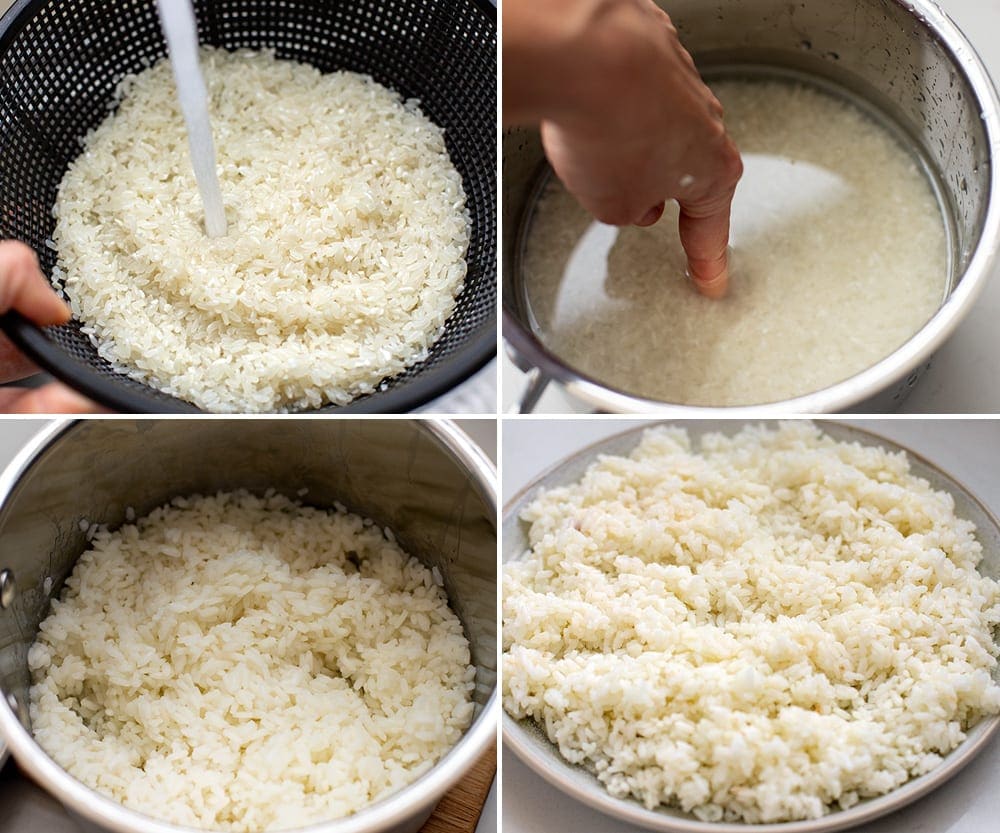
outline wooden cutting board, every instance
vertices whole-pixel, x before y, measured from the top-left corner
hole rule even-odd
[[[466,776],[449,792],[445,795],[419,833],[474,833],[478,821],[496,773],[497,762],[496,743],[477,761]]]

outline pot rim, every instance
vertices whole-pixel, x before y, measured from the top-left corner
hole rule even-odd
[[[279,833],[373,833],[413,819],[422,810],[429,811],[454,784],[463,777],[496,739],[499,704],[495,685],[489,698],[462,737],[429,771],[398,791],[350,816],[285,830]],[[56,763],[37,743],[20,721],[5,695],[0,700],[0,737],[6,741],[8,751],[28,774],[68,810],[107,830],[117,833],[213,833],[202,828],[174,825],[132,810],[83,784]],[[492,507],[495,521],[498,498],[492,463],[464,432],[450,420],[415,419],[411,420],[419,430],[429,433],[466,468],[480,487],[481,494]],[[71,429],[94,420],[68,420],[64,418],[42,428],[23,448],[0,475],[0,510],[5,505],[13,489],[40,454]]]
[[[562,759],[552,763],[540,754],[525,728],[503,710],[501,732],[504,747],[509,747],[519,760],[550,784],[568,796],[610,817],[664,833],[831,833],[860,825],[905,807],[943,785],[974,760],[1000,729],[1000,715],[984,717],[967,731],[966,738],[933,769],[884,794],[816,819],[763,824],[701,821],[693,817],[675,817],[648,810],[636,801],[615,798],[602,787],[588,789],[566,775],[575,768]],[[601,447],[656,426],[679,424],[676,418],[636,420],[634,425],[591,442],[554,463],[535,476],[504,503],[502,526],[510,520],[519,507],[540,487],[542,482],[569,464],[589,455],[598,455]],[[956,487],[980,509],[995,529],[1000,531],[1000,518],[966,484],[931,460],[900,442],[870,429],[835,419],[810,420],[825,431],[830,425],[867,438],[891,450],[902,451],[910,458],[933,470]],[[760,418],[730,421],[744,425],[779,421]]]
[[[516,364],[523,369],[534,367],[549,380],[559,382],[567,392],[593,407],[611,413],[674,414],[690,418],[744,418],[799,414],[841,413],[867,400],[917,370],[945,343],[973,307],[996,266],[1000,247],[1000,97],[985,64],[963,31],[933,0],[892,0],[902,7],[946,49],[956,70],[964,74],[976,98],[987,139],[990,170],[987,209],[976,248],[960,280],[931,319],[898,349],[867,369],[824,389],[785,400],[746,406],[694,406],[660,401],[624,392],[570,366],[549,349],[504,303],[503,336]]]

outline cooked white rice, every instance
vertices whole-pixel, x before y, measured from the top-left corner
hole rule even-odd
[[[369,521],[352,514],[307,508],[274,493],[262,498],[241,492],[179,499],[116,531],[98,528],[30,649],[32,723],[35,739],[54,760],[82,782],[136,810],[165,821],[214,830],[255,831],[286,829],[347,815],[415,780],[456,743],[472,719],[473,668],[462,628],[432,574]]]
[[[201,51],[230,234],[209,240],[170,66],[166,61],[121,82],[118,109],[87,137],[83,154],[69,167],[58,192],[54,241],[60,257],[55,276],[101,355],[121,371],[166,392],[218,412],[290,410],[351,401],[423,358],[441,333],[465,278],[470,226],[461,179],[448,156],[442,130],[420,112],[418,101],[406,100],[365,76],[347,72],[324,74],[309,66],[256,52]]]
[[[652,428],[628,457],[606,456],[591,466],[578,484],[545,492],[525,510],[532,551],[504,567],[503,634],[504,707],[512,716],[536,720],[567,761],[591,769],[614,797],[636,797],[648,807],[677,805],[701,819],[762,823],[815,817],[886,792],[935,767],[981,716],[1000,711],[1000,688],[994,680],[998,651],[993,636],[1000,619],[1000,583],[976,572],[982,553],[971,523],[956,516],[952,497],[911,474],[905,454],[834,441],[806,422],[771,430],[750,427],[732,438],[708,434],[696,452],[683,430]]]

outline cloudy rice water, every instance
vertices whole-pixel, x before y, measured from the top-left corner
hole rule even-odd
[[[595,222],[554,177],[537,203],[525,245],[523,268],[527,298],[541,338],[561,358],[589,376],[628,393],[660,401],[701,406],[736,406],[775,402],[821,390],[869,368],[898,349],[927,323],[942,305],[949,286],[948,240],[942,213],[929,180],[918,161],[890,131],[849,102],[812,87],[781,81],[726,80],[711,84],[726,110],[726,125],[740,149],[745,168],[733,205],[729,294],[719,301],[699,295],[686,275],[686,258],[678,240],[678,206],[670,202],[661,220],[650,228],[616,228]]]
[[[766,823],[813,818],[882,794],[936,767],[982,716],[1000,712],[995,633],[1000,621],[1000,583],[977,572],[982,553],[973,524],[956,515],[953,497],[911,474],[905,454],[833,440],[806,422],[771,430],[750,426],[732,438],[710,433],[696,447],[682,429],[650,428],[629,456],[601,456],[576,484],[544,492],[523,511],[531,549],[503,569],[503,703],[512,717],[535,721],[568,762],[590,769],[614,797],[633,797],[648,807],[675,805],[703,820]]]
[[[284,830],[348,815],[416,780],[459,740],[473,717],[474,674],[467,639],[432,571],[402,550],[391,534],[355,514],[306,507],[272,492],[264,497],[239,492],[178,499],[115,531],[94,527],[90,548],[81,556],[29,652],[31,721],[35,740],[62,767],[85,784],[136,811],[171,823],[207,829],[251,832]]]
[[[121,82],[117,109],[86,138],[82,155],[69,166],[58,191],[54,240],[59,256],[54,277],[99,353],[122,373],[208,410],[220,412],[284,411],[347,403],[424,358],[443,330],[465,278],[470,225],[461,178],[448,156],[443,132],[421,112],[418,101],[406,100],[364,75],[348,72],[321,73],[308,65],[275,58],[272,52],[201,50],[229,233],[211,240],[204,231],[204,211],[190,162],[187,136],[168,60]]]

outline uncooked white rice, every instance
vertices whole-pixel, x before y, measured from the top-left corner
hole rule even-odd
[[[982,553],[971,523],[956,516],[952,497],[911,474],[905,454],[834,441],[806,422],[770,430],[751,426],[732,438],[708,434],[696,452],[683,430],[652,428],[628,457],[604,456],[591,466],[578,484],[545,492],[524,511],[532,551],[503,567],[503,694],[508,713],[538,722],[567,761],[591,769],[614,797],[634,796],[648,806],[675,804],[703,819],[763,823],[816,817],[894,788],[936,766],[982,715],[1000,712],[1000,687],[991,677],[998,663],[994,632],[1000,621],[1000,583],[977,572]]]
[[[595,223],[558,181],[550,182],[536,208],[525,252],[525,286],[542,337],[557,354],[587,374],[620,390],[663,401],[704,406],[749,405],[771,402],[815,392],[871,367],[910,339],[941,306],[949,280],[945,224],[928,179],[913,156],[884,128],[849,103],[812,88],[783,82],[722,81],[712,86],[726,109],[726,123],[741,150],[746,169],[733,203],[731,279],[729,296],[718,302],[698,295],[685,275],[686,263],[677,232],[678,208],[672,203],[655,227],[618,229]]]
[[[203,50],[201,55],[209,95],[221,186],[230,229],[227,237],[208,240],[168,61],[122,81],[119,107],[86,140],[84,151],[64,175],[55,208],[59,263],[54,276],[101,355],[124,373],[209,410],[223,412],[289,410],[350,401],[424,357],[441,333],[465,278],[470,225],[461,178],[448,156],[442,130],[421,113],[417,100],[405,100],[366,76],[347,72],[324,74],[307,65],[275,58],[270,52]]]
[[[415,780],[456,743],[472,718],[473,670],[463,629],[429,570],[358,515],[307,508],[274,493],[262,498],[239,492],[177,500],[114,532],[101,528],[73,571],[29,653],[32,724],[35,738],[54,760],[82,782],[136,810],[173,823],[215,830],[251,831],[280,830],[347,815]]]

